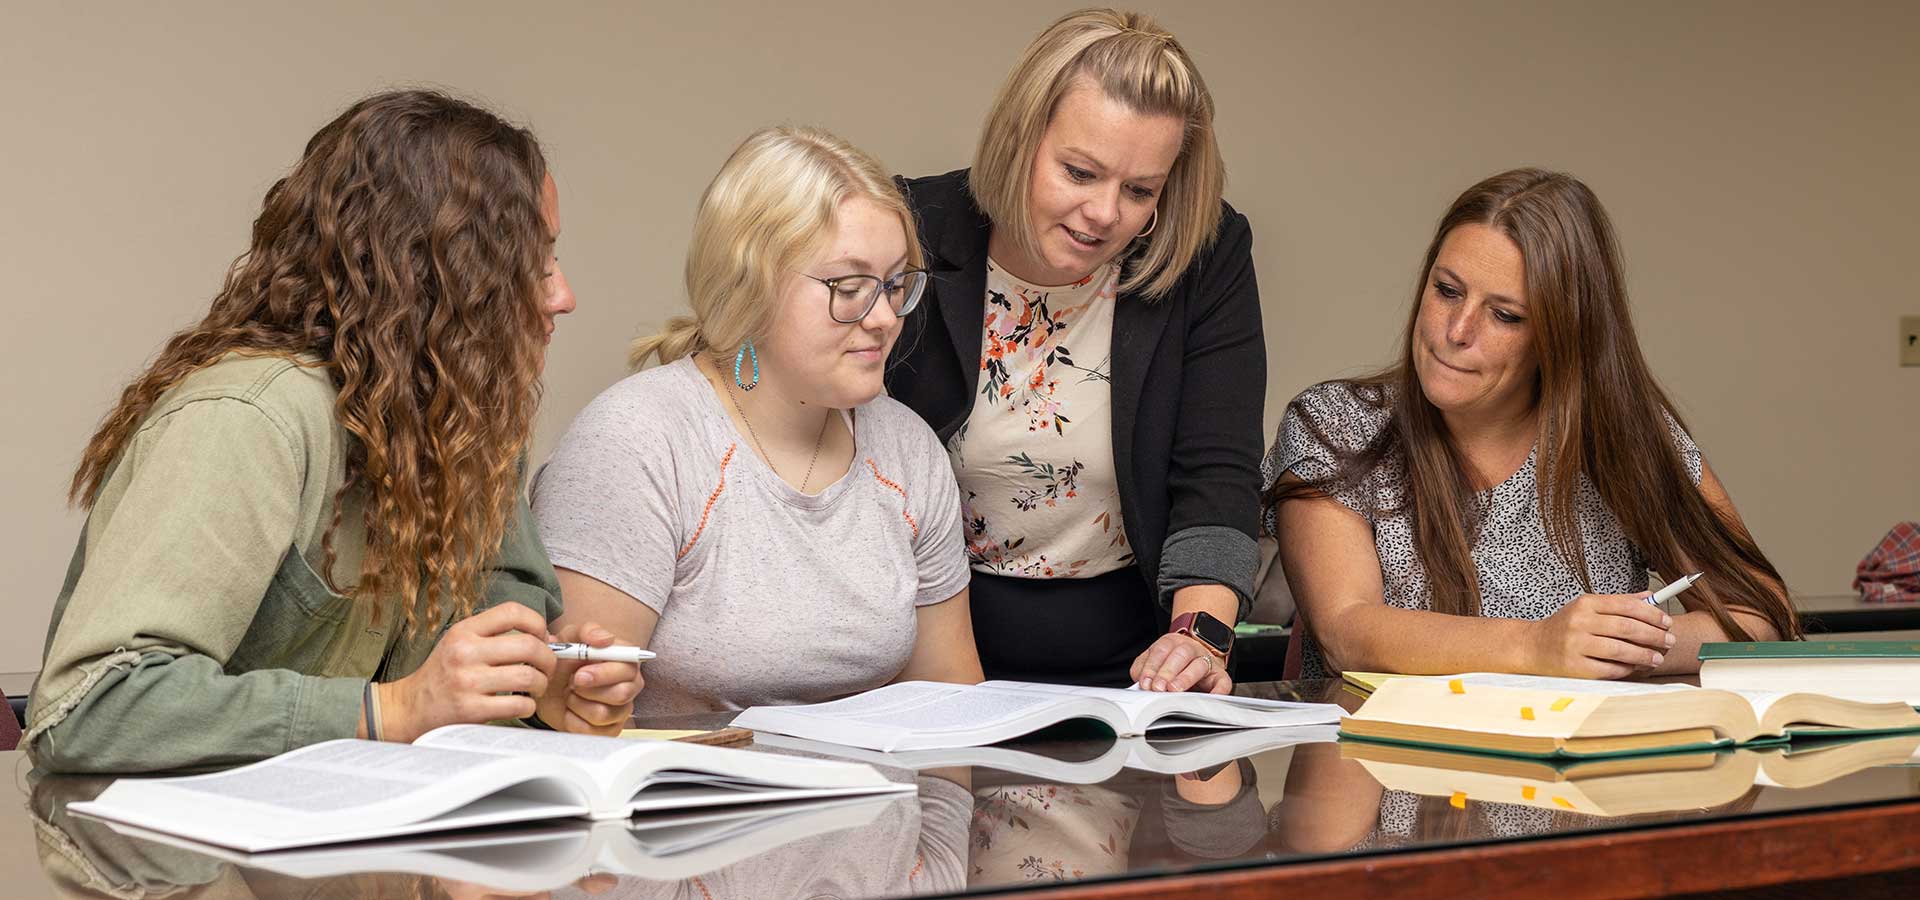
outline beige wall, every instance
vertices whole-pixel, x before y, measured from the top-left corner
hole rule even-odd
[[[1431,224],[1456,192],[1487,173],[1524,163],[1564,168],[1585,177],[1610,207],[1623,234],[1644,348],[1758,536],[1799,592],[1843,592],[1857,560],[1893,520],[1920,517],[1920,370],[1895,367],[1896,316],[1920,313],[1910,262],[1920,241],[1919,7],[1911,4],[1509,3],[1151,3],[1198,58],[1217,94],[1233,202],[1253,218],[1271,358],[1267,426],[1300,387],[1386,359]],[[6,112],[0,252],[12,314],[0,342],[10,427],[0,447],[0,582],[8,586],[0,672],[36,668],[46,619],[81,520],[61,503],[78,449],[117,389],[168,333],[202,311],[268,186],[315,128],[360,93],[423,81],[469,92],[534,125],[546,141],[563,189],[565,263],[582,305],[554,339],[540,453],[591,395],[622,374],[622,343],[676,307],[687,220],[699,190],[734,142],[760,123],[803,120],[836,129],[906,173],[963,166],[990,94],[1025,40],[1070,3],[544,4],[383,2],[268,4],[10,4],[0,15],[0,108]]]

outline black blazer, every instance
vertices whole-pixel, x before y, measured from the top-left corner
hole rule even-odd
[[[1223,217],[1212,246],[1194,261],[1169,293],[1156,301],[1123,292],[1115,308],[1111,354],[1114,457],[1125,529],[1141,573],[1166,608],[1173,590],[1192,584],[1221,583],[1241,596],[1241,618],[1248,610],[1258,555],[1255,542],[1266,373],[1263,335],[1247,219],[1223,203]],[[970,415],[978,383],[990,221],[974,202],[967,186],[967,169],[918,179],[897,179],[917,215],[932,277],[917,309],[907,317],[886,369],[889,394],[915,410],[946,442]]]

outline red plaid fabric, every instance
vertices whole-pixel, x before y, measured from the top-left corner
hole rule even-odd
[[[1853,585],[1864,601],[1889,603],[1920,602],[1920,523],[1904,522],[1896,525],[1886,536],[1859,564]]]
[[[20,726],[11,709],[0,709],[0,751],[15,749],[22,734]]]

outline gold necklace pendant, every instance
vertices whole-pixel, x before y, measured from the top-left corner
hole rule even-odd
[[[757,437],[757,433],[732,387],[722,384],[729,398],[744,424],[746,424],[749,434],[762,458],[775,475],[782,478],[770,455]],[[833,413],[829,411],[823,422],[805,475],[798,489],[801,493],[805,493],[824,443],[824,436]]]

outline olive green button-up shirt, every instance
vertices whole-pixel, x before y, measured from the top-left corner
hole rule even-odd
[[[53,612],[42,670],[30,700],[26,746],[37,767],[58,772],[134,772],[223,765],[256,760],[322,740],[355,736],[366,681],[399,678],[420,666],[450,621],[402,634],[398,604],[355,602],[330,590],[317,571],[324,563],[323,536],[333,521],[334,493],[343,482],[351,438],[334,418],[335,389],[326,369],[281,357],[232,355],[187,377],[158,401],[117,460],[90,514]],[[476,610],[515,600],[553,619],[560,615],[559,588],[523,498],[517,505]],[[365,540],[358,492],[343,498],[332,581],[347,590],[358,576]]]

